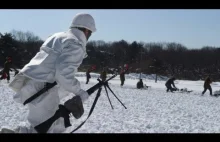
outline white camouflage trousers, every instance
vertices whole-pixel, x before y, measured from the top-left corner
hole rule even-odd
[[[28,113],[27,119],[30,124],[30,127],[21,127],[18,129],[19,133],[37,133],[33,127],[34,127],[40,124],[48,119],[53,116],[58,109],[58,108],[60,101],[57,85],[46,92],[42,94],[31,102],[27,104],[29,112]],[[36,93],[43,88],[45,83],[33,81],[34,80],[28,80],[28,81],[24,87],[18,92],[14,95],[14,100],[19,103],[23,103],[27,99]],[[50,128],[47,133],[61,133],[65,131],[64,122],[64,120],[65,119],[61,118],[56,121],[53,124]]]

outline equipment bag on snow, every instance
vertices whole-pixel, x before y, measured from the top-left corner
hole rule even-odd
[[[212,96],[217,97],[219,97],[220,95],[220,90],[216,91],[215,91]]]

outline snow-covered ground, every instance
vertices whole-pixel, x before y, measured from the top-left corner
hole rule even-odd
[[[134,74],[130,74],[126,76],[125,86],[120,87],[120,80],[118,76],[109,82],[109,85],[117,96],[124,104],[127,108],[126,110],[109,91],[109,95],[114,108],[113,110],[112,110],[107,98],[104,87],[100,97],[92,114],[85,124],[78,130],[74,133],[220,133],[220,98],[213,97],[209,96],[209,92],[208,89],[204,96],[200,96],[203,89],[203,81],[187,81],[179,80],[175,81],[177,88],[186,88],[194,91],[188,94],[179,92],[171,93],[167,93],[164,85],[167,78],[159,78],[156,84],[154,80],[154,75],[143,75],[143,80],[146,85],[151,86],[148,90],[140,90],[136,89],[136,84],[140,75]],[[27,125],[27,122],[25,118],[28,112],[26,107],[13,101],[13,96],[14,92],[8,88],[6,79],[5,80],[0,81],[0,102],[1,106],[0,111],[0,129],[4,126],[11,128],[15,128],[19,125]],[[86,119],[93,102],[96,95],[96,91],[84,104],[85,111],[83,115],[80,119],[71,118],[72,127],[67,128],[66,133],[67,133],[74,129]],[[86,79],[85,73],[79,72],[76,77],[80,80],[82,88],[86,90],[98,82],[97,78],[99,74],[92,73],[89,84],[85,84]],[[214,82],[211,84],[213,91],[220,90],[220,82]],[[62,103],[73,95],[70,95],[63,99],[61,103]],[[14,74],[12,73],[12,79]]]

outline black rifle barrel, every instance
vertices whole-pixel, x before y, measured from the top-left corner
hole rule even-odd
[[[110,78],[103,82],[98,79],[99,83],[98,83],[92,87],[87,90],[87,93],[90,95],[100,88],[101,87],[103,87],[101,86],[107,83],[107,82],[117,76],[115,73],[114,75],[110,77]]]

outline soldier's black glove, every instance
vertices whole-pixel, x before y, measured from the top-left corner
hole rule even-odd
[[[71,112],[73,116],[77,119],[78,119],[83,115],[84,111],[84,110],[81,98],[79,97],[81,96],[75,96],[71,99],[70,99],[64,103],[65,108],[70,112]]]
[[[71,112],[76,119],[80,118],[83,115],[84,111],[82,102],[81,97],[77,95],[78,96],[75,96],[71,99],[65,102],[64,105],[67,110]],[[86,92],[90,95],[100,88],[102,85],[108,83],[106,82],[100,82],[98,83],[92,87],[87,90]]]

